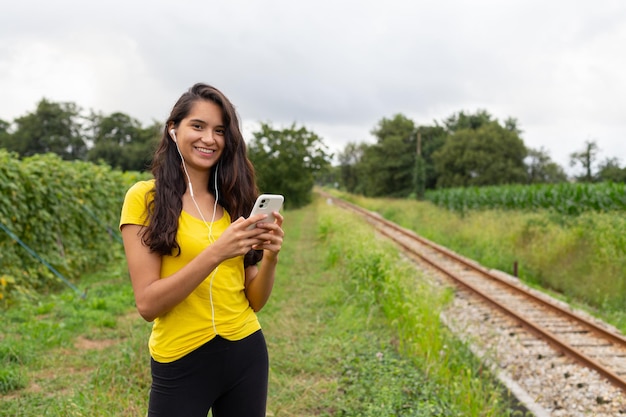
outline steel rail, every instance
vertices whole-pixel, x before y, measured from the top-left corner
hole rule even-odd
[[[427,246],[441,254],[504,286],[509,289],[582,325],[589,331],[626,349],[626,337],[615,333],[604,328],[585,318],[546,300],[521,287],[501,278],[482,266],[474,263],[445,248],[430,241],[384,218],[377,214],[340,199],[324,194],[324,196],[331,199],[336,205],[344,207],[365,216],[368,220],[379,224],[376,229],[399,245],[407,252],[427,263],[460,285],[474,293],[507,315],[512,317],[528,330],[558,350],[587,367],[593,369],[606,378],[613,384],[626,392],[626,380],[611,370],[561,339],[555,334],[528,320],[512,309],[495,300],[489,295],[422,253],[417,252],[414,248],[408,245],[389,232],[384,228],[390,228],[408,238]]]

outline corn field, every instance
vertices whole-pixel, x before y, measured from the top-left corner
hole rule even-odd
[[[587,211],[595,211],[606,212],[626,210],[626,183],[562,183],[560,184],[545,184],[475,187],[444,189],[426,192],[426,199],[441,207],[445,207],[451,210],[462,212],[470,210],[492,209],[513,210],[530,210],[546,209],[568,215],[577,215]]]

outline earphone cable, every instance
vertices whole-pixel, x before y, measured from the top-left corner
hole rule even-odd
[[[212,232],[212,227],[215,219],[218,201],[217,177],[219,162],[216,167],[214,175],[215,197],[212,216],[211,223],[207,223],[199,206],[195,199],[191,180],[187,170],[185,162],[177,143],[176,144],[176,148],[181,158],[181,161],[183,168],[188,180],[188,185],[190,192],[190,196],[203,222],[208,230],[208,236],[210,244],[215,242]],[[220,266],[216,266],[211,275],[209,286],[209,295],[211,310],[212,325],[215,335],[218,335],[215,319],[215,309],[213,301],[213,282],[219,267]]]

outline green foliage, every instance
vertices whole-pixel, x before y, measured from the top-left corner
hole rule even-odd
[[[600,163],[596,177],[595,176],[596,181],[605,181],[626,183],[626,167],[620,168],[619,164],[619,160],[616,158],[608,158]]]
[[[559,184],[547,184],[452,188],[426,192],[426,198],[435,204],[454,211],[465,212],[469,210],[499,209],[510,210],[530,210],[545,209],[568,215],[577,215],[586,211],[626,211],[626,183],[561,183]]]
[[[538,149],[528,149],[528,154],[526,161],[528,176],[528,183],[532,184],[547,183],[562,183],[567,181],[567,176],[562,167],[552,161],[545,149],[542,148]]]
[[[0,120],[0,148],[7,148],[11,146],[12,145],[11,140],[11,136],[9,132],[10,125],[11,124],[1,119]]]
[[[432,126],[417,126],[417,136],[420,142],[419,147],[422,160],[416,168],[418,176],[424,175],[424,180],[423,184],[425,189],[432,189],[436,187],[437,179],[439,175],[436,171],[433,156],[437,150],[441,148],[445,143],[447,139],[447,133],[442,126],[436,124]],[[415,192],[419,195],[419,189]]]
[[[429,345],[441,331],[438,316],[441,301],[436,292],[417,285],[411,269],[395,269],[397,259],[389,256],[396,251],[388,244],[385,250],[371,244],[372,231],[363,222],[354,222],[350,213],[316,204],[286,213],[285,224],[289,230],[290,243],[283,248],[272,299],[260,314],[271,357],[268,416],[372,416],[376,415],[419,416],[506,416],[494,404],[495,389],[481,395],[477,383],[467,392],[461,391],[468,386],[458,381],[480,379],[469,370],[475,367],[469,360],[462,372],[450,366],[456,353],[463,362],[467,349],[454,343],[441,346],[439,340]],[[0,396],[0,414],[10,416],[145,416],[150,381],[147,343],[150,327],[133,310],[132,288],[128,280],[125,261],[110,265],[99,273],[85,275],[80,285],[89,288],[88,300],[83,300],[70,291],[44,296],[39,301],[21,303],[3,313],[3,336],[0,340],[0,369],[12,374],[6,381],[25,388]],[[358,271],[367,265],[368,254],[373,248],[377,259],[369,269],[385,282],[365,281]],[[331,251],[341,257],[340,241],[350,255],[349,260],[335,259],[336,269],[321,261]],[[412,360],[416,356],[428,357],[433,366],[426,372]],[[435,380],[435,370],[451,369],[448,379]],[[422,354],[409,350],[423,345],[432,347]],[[318,210],[324,213],[318,229]]]
[[[496,122],[490,114],[485,110],[479,110],[473,114],[467,114],[463,111],[454,114],[445,119],[444,122],[447,132],[452,133],[462,130],[477,130],[486,125]],[[516,126],[516,122],[514,119],[510,119],[505,126],[505,129],[519,133]]]
[[[115,171],[106,166],[77,161],[68,162],[53,154],[38,155],[20,160],[13,154],[0,150],[0,222],[43,259],[68,279],[77,280],[83,272],[106,263],[119,256],[119,251],[111,249],[120,246],[118,227],[119,214],[125,191],[137,178],[136,174]],[[0,231],[0,299],[10,293],[31,296],[58,286],[59,282],[57,277],[6,233]]]
[[[0,394],[5,394],[12,391],[20,389],[26,386],[26,381],[25,377],[17,366],[13,365],[14,366],[3,366],[0,370]]]
[[[383,118],[372,132],[377,139],[376,143],[366,148],[362,160],[362,169],[363,175],[362,179],[365,183],[364,190],[366,195],[375,196],[387,195],[396,196],[407,196],[415,189],[414,182],[414,172],[416,152],[415,125],[412,121],[401,114],[397,114],[391,119]]]
[[[253,139],[248,145],[248,155],[256,170],[257,182],[261,192],[283,194],[285,198],[285,208],[292,208],[302,207],[312,201],[312,192],[316,176],[325,172],[330,165],[331,155],[326,152],[326,148],[319,136],[303,127],[297,128],[295,124],[288,128],[280,130],[273,128],[270,124],[262,123],[259,131],[253,133]]]
[[[421,195],[423,188],[434,187],[436,179],[432,158],[432,154],[441,147],[445,138],[445,132],[442,126],[424,126],[416,127],[413,121],[401,114],[397,114],[391,119],[383,118],[371,133],[378,139],[373,145],[349,143],[339,155],[341,185],[348,191],[369,196],[396,196]]]
[[[578,181],[591,182],[594,180],[593,170],[594,172],[594,167],[599,151],[600,150],[596,141],[589,140],[585,142],[585,147],[580,151],[574,152],[570,154],[570,165],[575,166],[580,165],[583,170],[583,174],[577,177]]]
[[[435,167],[439,175],[437,181],[437,187],[453,187],[524,183],[528,180],[524,160],[527,152],[523,142],[516,133],[501,126],[496,121],[482,125],[476,129],[463,129],[455,131],[446,142],[433,156]]]
[[[486,266],[513,274],[513,264],[518,263],[518,276],[528,283],[557,292],[563,297],[574,303],[581,303],[621,329],[626,331],[626,318],[623,307],[626,303],[626,218],[621,211],[602,212],[586,211],[574,216],[541,209],[531,211],[513,210],[468,210],[462,213],[456,211],[444,210],[429,203],[409,200],[371,199],[354,196],[347,196],[355,203],[370,210],[378,212],[386,218],[397,223]],[[576,184],[583,187],[591,187],[591,184]],[[626,196],[622,188],[621,197]]]
[[[365,195],[366,188],[364,182],[365,177],[361,163],[363,159],[367,145],[363,143],[359,144],[351,142],[345,146],[343,151],[338,154],[340,176],[339,177],[341,183],[345,190],[352,193],[356,193]]]
[[[337,404],[341,411],[337,412],[336,416],[354,416],[367,417],[390,416],[411,416],[415,417],[442,416],[458,416],[458,413],[451,411],[451,406],[440,396],[439,387],[411,364],[407,358],[401,356],[390,346],[384,347],[377,350],[375,346],[358,346],[362,349],[346,358],[342,376],[339,382],[340,388],[343,394]]]
[[[37,154],[54,153],[67,160],[74,159],[83,159],[87,150],[87,144],[81,136],[80,108],[71,102],[60,103],[52,102],[43,98],[38,104],[36,111],[15,119],[17,129],[8,141],[8,150],[17,152],[22,156],[29,156]]]
[[[350,214],[327,210],[319,223],[321,242],[327,251],[326,266],[341,278],[345,291],[344,299],[359,305],[367,312],[366,323],[374,322],[377,312],[382,313],[396,333],[395,349],[390,346],[377,346],[371,342],[369,349],[348,358],[339,387],[348,396],[337,404],[342,411],[333,415],[356,416],[393,415],[404,416],[458,416],[499,416],[506,415],[504,402],[499,398],[499,389],[464,344],[456,339],[440,324],[439,315],[450,293],[428,285],[419,275],[414,266],[401,258],[391,243],[375,239],[370,228]]]
[[[163,129],[162,124],[156,123],[144,128],[139,121],[123,113],[116,112],[106,116],[92,111],[90,115],[84,116],[80,107],[70,102],[53,102],[43,98],[38,104],[36,110],[16,119],[11,124],[0,119],[0,148],[17,153],[22,157],[39,154],[54,153],[66,160],[86,160],[97,163],[102,162],[114,168],[131,171],[145,171],[149,166],[151,156]]]
[[[550,158],[545,150],[527,149],[521,137],[521,130],[516,119],[508,118],[502,124],[483,109],[473,114],[461,112],[452,115],[440,123],[436,121],[431,125],[418,125],[400,113],[389,119],[383,118],[371,132],[377,139],[375,144],[349,142],[339,155],[340,185],[343,190],[369,197],[408,197],[422,199],[424,191],[448,187],[538,183],[560,183],[568,180],[564,170]],[[609,161],[603,175],[598,175],[597,179],[623,180],[622,170],[617,166],[617,161]]]
[[[146,128],[142,127],[140,122],[123,113],[117,112],[107,116],[100,114],[92,114],[90,118],[92,129],[92,138],[94,145],[88,152],[87,157],[88,161],[97,162],[102,161],[115,168],[127,171],[145,171],[150,165],[150,158],[153,153],[162,132],[162,126],[156,123]]]
[[[141,415],[140,408],[145,407],[149,382],[148,354],[146,341],[150,325],[144,322],[136,313],[128,314],[134,307],[132,292],[124,261],[120,261],[99,273],[85,275],[81,283],[82,288],[89,288],[88,298],[83,300],[69,290],[43,296],[36,301],[19,302],[3,313],[2,334],[0,341],[0,393],[9,395],[0,395],[0,414],[10,416],[106,416]]]

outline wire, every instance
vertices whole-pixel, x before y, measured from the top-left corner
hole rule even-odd
[[[58,271],[21,240],[21,239],[7,228],[4,224],[0,223],[0,229],[4,230],[5,232],[19,244],[32,256],[38,260],[44,265],[55,275],[63,282],[79,294],[82,299],[86,299],[86,293],[81,291],[67,279]]]
[[[181,158],[183,168],[188,180],[188,185],[190,192],[190,196],[203,222],[208,230],[208,237],[210,244],[214,244],[215,240],[212,233],[212,229],[215,219],[218,201],[217,174],[218,176],[219,161],[215,170],[214,175],[215,195],[211,222],[207,223],[199,206],[195,199],[191,180],[187,170],[185,162],[177,143],[175,142],[177,150]],[[211,275],[209,286],[209,295],[211,310],[212,325],[215,335],[218,335],[215,319],[215,309],[213,299],[213,282],[219,267],[218,265]]]

